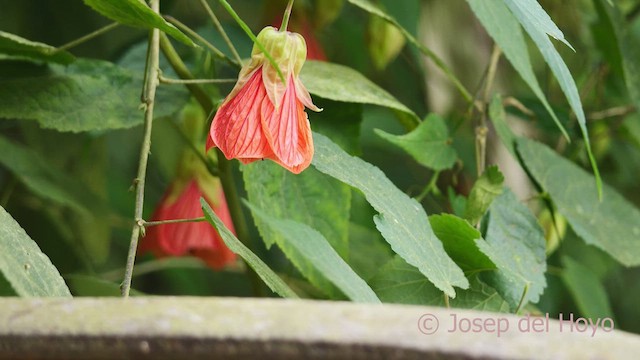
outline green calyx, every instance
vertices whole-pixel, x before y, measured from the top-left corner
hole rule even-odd
[[[266,27],[258,34],[257,39],[276,62],[286,77],[292,71],[295,77],[299,74],[306,59],[307,50],[305,40],[300,34],[286,31],[281,32],[277,29],[273,27]],[[262,52],[258,46],[254,45],[252,53],[252,57],[262,55]]]

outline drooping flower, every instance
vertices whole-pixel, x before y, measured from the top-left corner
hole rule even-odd
[[[153,215],[151,221],[182,219],[192,219],[202,217],[203,213],[200,204],[200,198],[204,197],[216,214],[230,230],[234,232],[233,224],[219,179],[209,174],[199,158],[191,157],[192,151],[184,155],[178,177],[168,188]],[[142,238],[139,249],[141,253],[150,252],[157,257],[192,255],[202,259],[210,267],[217,270],[235,261],[236,255],[228,249],[218,233],[208,222],[188,222],[186,223],[174,223],[151,226],[146,229],[146,236]]]
[[[299,75],[306,58],[307,49],[304,39],[300,34],[289,32],[279,32],[275,27],[267,27],[256,37],[277,64],[284,78],[284,83],[277,71],[257,45],[253,47],[251,62],[241,69],[237,83],[218,110],[212,122],[206,150],[218,146],[227,159],[236,158],[245,164],[262,159],[270,159],[296,174],[308,167],[313,157],[314,149],[309,121],[305,112],[305,107],[315,111],[322,111],[314,105],[308,92],[300,80]]]

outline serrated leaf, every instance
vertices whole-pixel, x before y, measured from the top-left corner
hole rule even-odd
[[[204,215],[208,221],[218,232],[228,248],[236,254],[243,258],[245,261],[256,273],[273,292],[285,298],[299,298],[297,294],[275,273],[258,257],[239,240],[235,236],[224,224],[214,212],[205,199],[200,200]]]
[[[430,223],[436,236],[441,240],[446,251],[456,263],[466,272],[474,272],[491,270],[496,268],[495,264],[483,253],[480,250],[477,244],[478,241],[484,241],[479,231],[473,227],[465,220],[450,214],[443,214],[429,216]]]
[[[476,182],[472,188],[466,203],[465,213],[464,218],[468,220],[473,225],[477,224],[490,206],[494,199],[502,193],[503,189],[504,177],[497,167],[498,166],[492,166],[487,168],[480,178]]]
[[[512,156],[517,159],[517,155],[515,147],[516,136],[512,131],[507,123],[506,114],[502,101],[502,97],[498,94],[495,94],[489,106],[489,117],[500,139]]]
[[[345,66],[326,62],[314,61],[307,61],[302,69],[300,76],[302,81],[307,89],[310,93],[326,99],[343,102],[377,105],[400,111],[410,115],[413,126],[417,126],[420,121],[416,114],[396,99],[386,91],[375,84],[355,70]]]
[[[162,16],[156,13],[144,2],[140,0],[84,0],[84,3],[103,15],[113,20],[125,25],[150,29],[157,28],[171,36],[177,40],[187,45],[195,47],[195,43],[188,37],[174,26],[163,19]]]
[[[458,155],[452,145],[452,140],[445,122],[441,117],[435,114],[430,114],[420,125],[409,133],[404,135],[393,135],[378,129],[374,130],[378,135],[403,149],[422,165],[437,171],[449,169],[454,165]]]
[[[0,136],[0,164],[7,168],[28,188],[35,194],[51,201],[71,208],[82,213],[88,214],[91,207],[101,207],[102,202],[81,183],[48,164],[45,160],[29,149],[8,140]]]
[[[0,59],[6,58],[11,59],[25,59],[39,61],[59,63],[64,65],[72,63],[76,59],[73,55],[66,51],[56,51],[55,47],[43,43],[31,41],[11,33],[0,31]]]
[[[257,207],[278,218],[293,220],[307,225],[319,231],[343,257],[348,258],[348,231],[351,190],[348,186],[325,175],[312,168],[306,170],[300,174],[295,175],[274,163],[265,161],[250,164],[242,167],[244,181],[249,201]],[[255,217],[256,224],[268,248],[283,238],[279,231],[273,231],[269,225]],[[331,199],[331,201],[322,201],[322,199]]]
[[[338,254],[324,237],[319,232],[304,224],[289,220],[283,220],[268,215],[263,211],[247,202],[245,204],[249,207],[254,215],[259,218],[274,231],[282,235],[278,245],[287,253],[286,249],[293,246],[300,255],[324,277],[331,282],[345,294],[351,301],[366,303],[380,303],[378,298],[365,281],[360,278]],[[301,273],[311,282],[315,285],[315,274],[307,274],[308,265],[299,263],[297,259],[291,259]]]
[[[376,167],[359,158],[350,156],[327,138],[314,132],[315,155],[312,163],[318,170],[362,191],[368,202],[380,213],[373,218],[376,226],[393,250],[409,263],[419,268],[422,273],[440,289],[451,297],[455,297],[454,286],[468,288],[468,282],[462,271],[447,255],[441,243],[434,234],[428,221],[427,215],[419,203],[409,197],[400,190]]]
[[[401,257],[397,256],[381,268],[379,272],[371,281],[372,286],[383,302],[392,303],[438,306],[446,306],[445,295],[431,283],[414,267],[408,264]],[[470,287],[466,290],[460,290],[456,298],[449,301],[448,305],[454,308],[462,308],[496,312],[509,312],[509,306],[495,290],[480,280],[478,276],[474,275],[470,279]]]
[[[588,244],[593,245],[605,251],[625,266],[640,266],[640,210],[632,205],[614,189],[605,184],[603,188],[603,200],[599,200],[596,194],[593,177],[575,164],[557,154],[547,146],[528,139],[520,138],[517,142],[517,149],[526,168],[539,185],[547,192],[556,206],[559,213],[563,215],[576,233]]]
[[[528,208],[518,200],[510,190],[506,189],[490,206],[487,229],[484,242],[478,242],[479,249],[498,267],[496,271],[483,273],[482,278],[500,294],[509,304],[513,311],[528,303],[537,303],[546,285],[546,280],[544,274],[546,270],[545,241],[544,234],[536,219]]]
[[[35,120],[43,127],[63,131],[75,132],[126,128],[142,124],[144,114],[140,108],[140,94],[143,82],[142,75],[104,61],[79,59],[67,67],[52,65],[49,72],[42,74],[23,74],[3,80],[0,84],[0,118]],[[159,87],[156,97],[155,117],[167,116],[179,110],[187,102],[188,93],[180,87]]]
[[[592,152],[586,123],[586,119],[577,87],[567,66],[552,43],[547,35],[551,36],[566,43],[570,48],[570,45],[565,41],[562,33],[555,25],[536,0],[503,0],[535,43],[547,63],[552,71],[569,102],[570,106],[575,114],[583,136],[588,154],[595,177],[596,187],[597,192],[600,198],[602,194],[602,183],[597,164]]]
[[[604,286],[590,268],[566,256],[562,258],[563,269],[562,274],[562,279],[574,299],[581,314],[587,318],[596,319],[601,319],[606,317],[613,318],[613,313]]]
[[[59,273],[49,259],[4,208],[0,207],[0,270],[15,292],[21,297],[71,297],[69,290]]]
[[[538,82],[533,70],[524,36],[523,36],[521,27],[515,17],[505,5],[503,0],[467,0],[467,1],[474,13],[488,33],[500,47],[500,48],[514,68],[531,89],[543,105],[565,137],[569,138],[566,130],[558,118],[548,102]]]

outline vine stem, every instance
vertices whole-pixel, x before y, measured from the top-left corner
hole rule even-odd
[[[129,296],[139,237],[144,231],[144,220],[142,220],[144,201],[144,194],[147,165],[151,146],[151,136],[156,89],[158,85],[159,53],[160,31],[154,28],[150,33],[144,84],[142,98],[145,109],[144,120],[144,129],[143,140],[141,148],[137,176],[134,181],[136,194],[134,218],[135,222],[133,226],[123,282],[121,286],[121,294],[125,299]],[[159,13],[159,0],[150,0],[149,5],[154,12]]]
[[[285,32],[287,29],[291,14],[294,1],[295,0],[289,0],[289,1],[284,13],[282,22],[281,26],[279,30],[281,32]]]
[[[206,217],[197,217],[199,218],[179,219],[164,220],[158,221],[144,221],[143,224],[146,227],[156,226],[160,225],[169,224],[183,223],[202,222],[206,221]]]
[[[476,154],[477,176],[480,177],[484,172],[486,165],[486,140],[488,132],[487,121],[487,107],[490,99],[490,93],[495,77],[497,71],[497,67],[501,54],[500,48],[494,44],[486,77],[483,92],[483,104],[481,113],[479,115],[479,123],[477,126],[475,131],[476,139],[475,145],[476,149]]]
[[[51,52],[55,53],[67,50],[81,44],[86,42],[103,34],[110,31],[120,25],[119,23],[115,22],[108,25],[88,34],[58,47]]]
[[[218,174],[222,185],[238,239],[249,249],[254,250],[247,222],[242,209],[240,199],[233,177],[231,163],[217,147],[218,168]],[[176,72],[180,78],[188,80],[194,78],[166,36],[162,33],[161,40],[161,47],[164,54],[169,63]],[[214,110],[214,105],[208,97],[197,96],[197,94],[203,91],[197,84],[188,84],[187,86],[205,112],[209,114]],[[249,275],[255,296],[264,296],[264,291],[262,285],[262,281],[252,268],[248,267]]]
[[[237,50],[228,36],[225,31],[218,19],[206,0],[200,0],[201,4],[206,11],[213,23],[232,53],[238,66],[242,67],[242,59],[239,54]]]

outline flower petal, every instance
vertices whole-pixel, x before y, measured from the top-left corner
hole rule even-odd
[[[265,137],[275,156],[269,157],[295,174],[299,173],[310,165],[314,151],[310,125],[305,112],[303,103],[298,100],[294,78],[290,76],[281,106],[277,109],[268,99],[262,102],[261,120]]]
[[[273,154],[263,134],[259,115],[261,102],[268,97],[263,85],[261,68],[257,68],[244,86],[234,97],[226,100],[218,110],[212,122],[210,133],[211,140],[208,144],[207,149],[213,146],[219,147],[227,159],[236,158],[258,159],[271,157]]]

